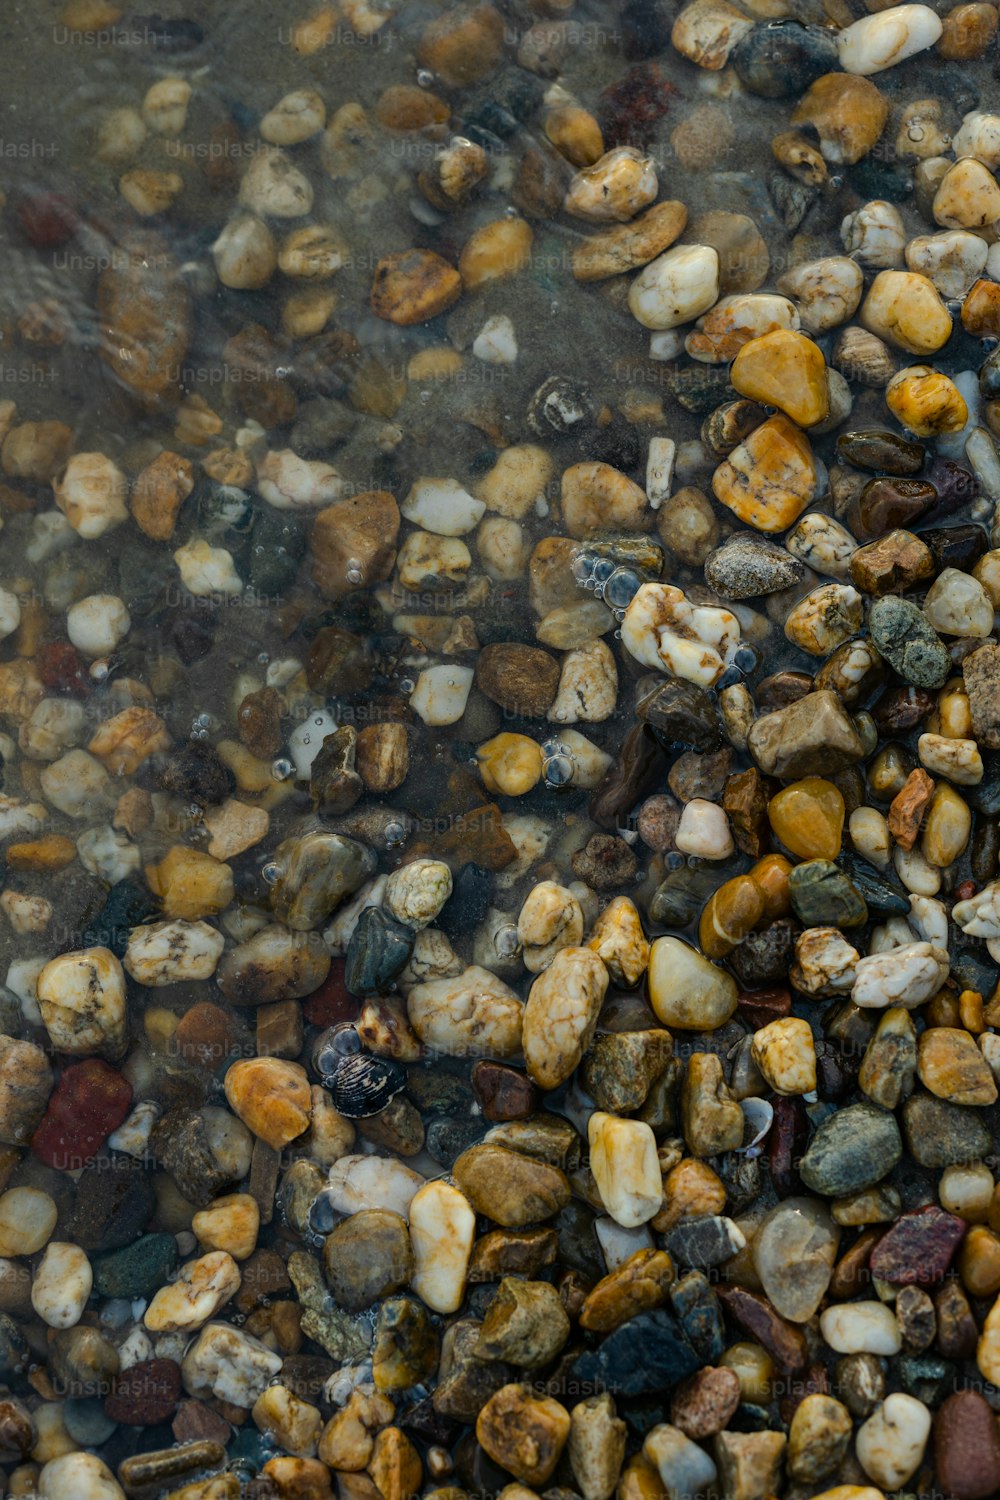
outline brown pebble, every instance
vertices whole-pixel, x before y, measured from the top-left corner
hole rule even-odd
[[[957,5],[942,18],[942,33],[937,43],[937,50],[943,58],[958,61],[968,61],[982,57],[997,34],[998,16],[996,5],[981,2]]]
[[[724,1429],[741,1402],[741,1385],[737,1373],[729,1368],[706,1366],[679,1386],[671,1399],[671,1422],[692,1440],[703,1440]]]
[[[257,691],[247,694],[241,702],[237,715],[237,726],[240,739],[254,756],[261,760],[270,760],[277,756],[283,742],[280,726],[280,721],[284,706],[281,696],[274,687],[266,687]]]
[[[486,646],[481,651],[476,666],[476,683],[484,694],[506,712],[517,716],[543,718],[555,699],[560,675],[560,663],[543,649],[514,642],[503,642]]]

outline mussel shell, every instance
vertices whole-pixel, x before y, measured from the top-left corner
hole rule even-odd
[[[363,1053],[345,1057],[332,1075],[324,1080],[324,1086],[329,1089],[334,1105],[341,1114],[352,1119],[365,1118],[380,1112],[405,1087],[406,1073],[400,1065],[390,1060]]]

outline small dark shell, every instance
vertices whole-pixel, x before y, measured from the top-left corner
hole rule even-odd
[[[324,1084],[330,1091],[334,1105],[341,1114],[352,1119],[366,1118],[380,1112],[405,1086],[406,1076],[402,1067],[393,1061],[362,1053],[344,1058],[333,1074],[324,1080]]]

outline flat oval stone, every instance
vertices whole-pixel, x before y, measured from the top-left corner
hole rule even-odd
[[[924,461],[924,448],[918,443],[910,441],[892,432],[878,429],[851,430],[837,437],[837,456],[859,468],[900,476],[914,476],[920,472]]]
[[[807,1198],[793,1197],[783,1201],[765,1217],[753,1242],[753,1261],[765,1292],[775,1309],[783,1316],[796,1323],[806,1323],[817,1310],[830,1284],[839,1245],[840,1231],[823,1205]]]
[[[359,997],[377,994],[388,987],[407,962],[413,949],[414,932],[377,907],[367,907],[360,915],[347,948],[344,976],[344,983],[350,993]]]
[[[870,1104],[859,1103],[840,1110],[821,1124],[800,1164],[799,1171],[803,1183],[813,1191],[828,1197],[841,1197],[861,1191],[881,1181],[902,1157],[903,1147],[898,1126],[894,1116]]]

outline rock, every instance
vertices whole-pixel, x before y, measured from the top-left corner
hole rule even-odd
[[[356,1212],[336,1225],[324,1243],[323,1260],[327,1282],[339,1305],[349,1312],[358,1312],[406,1286],[413,1272],[413,1257],[405,1220],[398,1214],[385,1209],[369,1209]]]
[[[507,712],[518,716],[543,717],[552,706],[559,684],[559,666],[553,657],[541,649],[512,642],[486,646],[480,653],[476,667],[476,682],[485,695]]]
[[[826,1209],[808,1198],[786,1198],[767,1214],[754,1239],[752,1249],[754,1264],[768,1298],[781,1315],[796,1323],[805,1323],[815,1314],[827,1291],[834,1268],[840,1236]]]
[[[837,694],[828,690],[808,694],[789,706],[762,717],[753,724],[748,737],[748,748],[763,773],[784,779],[813,775],[829,776],[863,758],[863,747],[855,729]]]
[[[215,915],[226,907],[232,899],[234,889],[232,872],[229,867],[203,852],[181,844],[174,844],[157,864],[146,868],[147,884],[160,899],[165,916],[196,922],[207,916]]]
[[[371,307],[376,316],[401,326],[407,326],[424,322],[441,314],[457,301],[462,291],[462,280],[458,271],[440,256],[429,250],[411,249],[384,257],[376,265],[371,292]]]
[[[282,1359],[258,1340],[242,1330],[223,1323],[207,1323],[187,1352],[182,1363],[182,1376],[185,1390],[194,1397],[214,1397],[248,1410],[281,1368]]]
[[[671,248],[648,264],[635,279],[629,291],[628,302],[631,313],[643,327],[655,330],[668,330],[692,321],[714,304],[719,294],[719,255],[711,246],[696,244]]]
[[[402,1297],[387,1300],[380,1305],[377,1314],[375,1341],[372,1352],[374,1382],[378,1391],[391,1392],[403,1390],[426,1381],[435,1369],[439,1355],[438,1337],[426,1308],[412,1299]]]
[[[556,1289],[547,1283],[505,1276],[485,1313],[475,1351],[476,1358],[499,1361],[530,1369],[545,1365],[557,1354],[569,1335],[570,1325]]]
[[[909,1009],[921,1004],[938,990],[948,976],[948,957],[946,951],[928,943],[910,943],[883,953],[871,954],[857,961],[852,992],[852,1001],[864,1009],[898,1005]]]
[[[738,352],[730,370],[731,383],[740,394],[769,406],[776,406],[800,426],[811,426],[825,419],[829,407],[825,363],[817,345],[801,333],[788,329],[777,329],[749,340]]]
[[[741,1387],[735,1371],[727,1368],[706,1366],[678,1387],[671,1399],[670,1414],[673,1425],[690,1439],[702,1441],[727,1427],[741,1400]]]
[[[969,1033],[958,1028],[935,1027],[922,1034],[919,1040],[917,1070],[920,1079],[929,1092],[954,1104],[981,1107],[994,1103],[997,1097],[997,1087],[991,1070]]]
[[[617,146],[600,157],[598,161],[576,173],[569,185],[563,205],[564,210],[572,216],[592,223],[627,222],[655,199],[658,187],[655,163],[632,146]]]
[[[962,666],[963,675],[968,697],[974,737],[982,748],[1000,748],[1000,715],[997,708],[997,691],[1000,686],[1000,649],[992,641],[980,646],[964,658]]]
[[[742,1111],[727,1086],[720,1060],[714,1053],[694,1053],[690,1057],[682,1088],[681,1101],[681,1124],[685,1140],[694,1157],[709,1158],[724,1151],[738,1149],[742,1144],[744,1132],[744,1119]]]
[[[951,318],[932,282],[918,273],[909,271],[884,270],[879,273],[869,289],[859,315],[859,320],[869,331],[914,355],[931,355],[941,348],[951,335]]]
[[[924,1094],[914,1094],[903,1106],[903,1126],[908,1150],[920,1165],[940,1170],[955,1163],[977,1160],[989,1151],[990,1136],[981,1116],[970,1110]]]
[[[255,1135],[279,1151],[308,1127],[311,1110],[311,1097],[305,1070],[296,1064],[275,1057],[238,1060],[228,1070],[225,1077],[226,1098],[237,1115]]]
[[[571,1367],[571,1375],[583,1382],[598,1383],[604,1388],[625,1398],[661,1391],[692,1375],[700,1366],[701,1360],[683,1334],[675,1318],[665,1309],[659,1309],[642,1313],[617,1327],[603,1339],[597,1349],[580,1355]],[[643,1359],[636,1360],[636,1349],[642,1347]]]
[[[336,601],[361,588],[366,588],[387,578],[395,562],[400,515],[395,499],[388,491],[371,490],[335,501],[317,514],[310,536],[310,553],[313,559],[312,578],[325,597]]]
[[[967,1227],[963,1220],[933,1205],[903,1214],[882,1237],[872,1251],[870,1261],[872,1273],[881,1280],[897,1285],[929,1285],[941,1280],[947,1271]]]
[[[718,1471],[710,1456],[678,1428],[666,1423],[659,1423],[647,1434],[643,1446],[643,1454],[655,1467],[666,1494],[693,1495],[714,1484]]]
[[[835,1352],[845,1354],[867,1353],[882,1356],[890,1356],[899,1352],[901,1345],[901,1338],[896,1320],[890,1308],[881,1303],[872,1301],[858,1301],[828,1307],[819,1319],[823,1337]]]
[[[946,1397],[934,1415],[933,1430],[936,1479],[942,1490],[958,1500],[982,1500],[1000,1485],[1000,1440],[992,1410],[983,1395],[973,1390],[962,1390]]]
[[[662,1250],[640,1249],[598,1282],[587,1295],[580,1312],[580,1325],[589,1331],[607,1333],[640,1313],[664,1305],[674,1272],[670,1256]]]
[[[460,1191],[445,1182],[433,1182],[418,1190],[410,1204],[410,1232],[414,1257],[413,1289],[431,1309],[439,1313],[450,1313],[457,1310],[464,1296],[467,1267],[475,1236],[475,1217],[468,1201]]]
[[[779,414],[767,419],[730,453],[713,473],[712,488],[716,498],[734,512],[740,521],[763,532],[780,532],[792,525],[813,498],[817,472],[809,441],[785,416]]]
[[[31,1043],[0,1034],[0,1141],[7,1145],[18,1146],[25,1144],[37,1128],[46,1110],[53,1083],[52,1069],[41,1048]]]
[[[65,1069],[49,1100],[43,1117],[32,1139],[32,1150],[39,1160],[60,1171],[79,1171],[96,1155],[109,1136],[126,1119],[132,1099],[132,1088],[121,1074],[100,1059],[89,1058]]]
[[[787,1463],[790,1476],[802,1484],[813,1485],[837,1473],[846,1454],[853,1431],[851,1415],[842,1402],[822,1393],[807,1394],[796,1408],[790,1426],[788,1438]]]
[[[802,1181],[813,1191],[828,1197],[839,1197],[871,1187],[885,1177],[902,1156],[902,1141],[893,1116],[865,1102],[840,1109],[820,1126],[799,1166]]]
[[[607,1392],[579,1401],[571,1410],[571,1426],[568,1448],[570,1463],[576,1483],[583,1500],[609,1500],[615,1489],[625,1455],[627,1432],[626,1424],[617,1417],[613,1400]]]
[[[216,982],[227,999],[244,1006],[271,1003],[309,996],[322,985],[330,970],[330,955],[309,932],[294,932],[279,924],[272,924],[261,929],[250,938],[224,954],[216,972]]]
[[[407,997],[407,1014],[414,1031],[425,1045],[455,1055],[510,1057],[520,1052],[522,1043],[522,1021],[526,1008],[512,989],[488,970],[473,965],[459,975],[429,981],[412,986]]]
[[[898,1488],[911,1478],[920,1466],[931,1427],[931,1414],[923,1403],[903,1393],[892,1393],[859,1429],[856,1440],[857,1456],[868,1475],[886,1489]]]
[[[137,232],[122,246],[112,264],[102,271],[98,282],[97,309],[102,331],[101,356],[116,377],[144,408],[176,405],[180,397],[180,376],[190,337],[190,295],[177,266],[157,235]]]
[[[499,1145],[485,1144],[474,1146],[463,1152],[454,1163],[452,1171],[456,1182],[475,1210],[507,1228],[518,1228],[550,1217],[565,1207],[570,1197],[568,1180],[559,1169]]]
[[[864,78],[832,71],[823,75],[812,83],[792,112],[791,124],[813,126],[819,135],[820,149],[825,160],[832,163],[852,165],[865,157],[875,144],[888,120],[889,106],[876,86]]]
[[[120,962],[107,948],[95,947],[62,954],[45,965],[38,976],[36,991],[41,1014],[52,1044],[57,1051],[77,1055],[101,1054],[115,1060],[125,1047],[125,982]]]
[[[487,1401],[476,1419],[476,1438],[491,1459],[512,1474],[523,1484],[537,1488],[543,1486],[553,1472],[568,1438],[571,1426],[569,1413],[560,1403],[547,1396],[534,1396],[530,1385],[505,1385]]]
[[[683,204],[675,200],[663,200],[626,223],[603,230],[580,241],[572,252],[572,272],[577,281],[588,282],[626,273],[648,263],[668,249],[683,231],[687,221],[687,211]]]
[[[725,1024],[736,1011],[737,989],[734,981],[726,972],[712,964],[694,949],[678,938],[663,937],[655,940],[651,947],[648,976],[650,1002],[657,1017],[663,1025],[684,1030],[713,1031]]]
[[[156,987],[178,982],[209,979],[214,973],[224,946],[223,935],[204,922],[191,923],[180,920],[169,920],[132,928],[123,962],[127,973],[141,985]]]
[[[559,950],[548,968],[533,982],[524,1011],[522,1040],[527,1070],[534,1082],[544,1089],[556,1088],[570,1076],[589,1045],[608,983],[608,972],[598,956],[587,948],[569,947]]]
[[[829,860],[811,860],[795,866],[789,878],[789,890],[793,912],[804,925],[852,927],[862,925],[868,918],[867,908],[863,899],[842,870]]]
[[[803,576],[802,565],[783,548],[752,532],[738,532],[705,560],[705,581],[722,599],[741,600],[781,591],[796,584]]]
[[[747,90],[758,97],[779,98],[803,93],[820,75],[831,73],[837,65],[835,39],[821,26],[802,24],[798,19],[783,19],[778,21],[760,21],[738,41],[731,54],[733,68]]]
[[[152,1299],[144,1315],[145,1326],[152,1332],[192,1331],[201,1327],[230,1299],[240,1285],[240,1273],[233,1258],[225,1252],[217,1251],[203,1256],[181,1267],[176,1280],[159,1290]]]
[[[588,1137],[591,1153],[591,1168],[604,1206],[615,1221],[626,1228],[634,1228],[650,1219],[659,1210],[662,1200],[662,1185],[654,1135],[650,1127],[642,1122],[625,1120],[598,1110],[588,1121]]]

